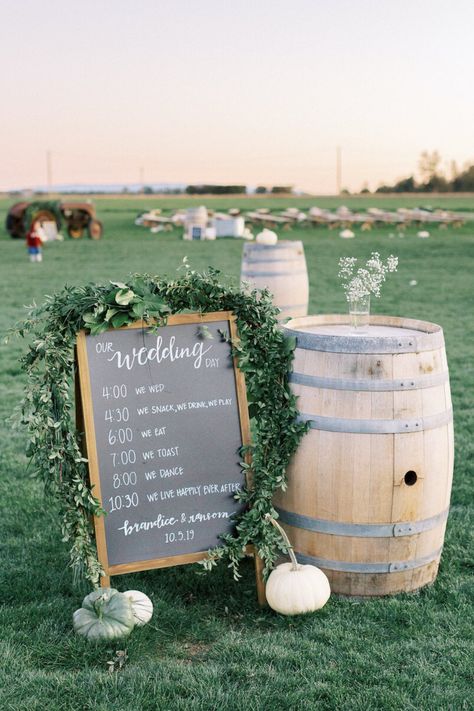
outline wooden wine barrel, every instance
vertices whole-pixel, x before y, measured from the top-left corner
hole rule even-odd
[[[308,277],[303,245],[301,241],[280,241],[273,245],[267,245],[255,243],[244,244],[241,271],[241,283],[246,282],[259,289],[268,288],[273,295],[273,302],[281,311],[280,320],[297,317],[305,316],[308,311],[309,288]]]
[[[299,418],[309,422],[310,426],[289,466],[287,491],[277,493],[275,504],[300,561],[314,564],[325,571],[335,593],[359,596],[383,595],[415,590],[433,581],[437,574],[449,507],[454,457],[452,410],[448,370],[442,328],[432,323],[388,316],[372,316],[366,334],[353,334],[347,317],[323,315],[291,320],[284,328],[287,335],[296,336],[297,346],[290,380],[293,392],[298,396]]]
[[[208,219],[208,210],[203,206],[197,206],[199,207],[188,208],[186,212],[186,223],[189,225],[200,225],[204,227],[207,225]]]

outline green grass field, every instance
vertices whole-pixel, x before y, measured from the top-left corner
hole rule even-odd
[[[119,589],[141,589],[152,598],[156,611],[151,623],[120,644],[90,645],[73,634],[71,617],[86,590],[73,588],[67,548],[62,544],[57,513],[27,469],[24,432],[12,429],[7,419],[21,398],[24,381],[17,361],[26,344],[14,341],[1,346],[0,377],[0,503],[1,509],[0,710],[137,711],[297,711],[304,709],[407,711],[474,709],[474,506],[473,502],[474,348],[474,222],[459,229],[431,229],[430,240],[417,239],[415,227],[400,236],[390,227],[357,234],[356,239],[347,241],[325,228],[296,228],[284,238],[303,239],[310,278],[310,313],[343,312],[347,308],[336,277],[340,255],[367,257],[372,250],[399,255],[398,273],[389,276],[380,301],[374,300],[373,311],[423,319],[441,324],[445,332],[455,415],[456,460],[451,510],[440,571],[435,585],[418,593],[368,601],[332,598],[319,614],[288,619],[257,607],[252,564],[244,565],[242,582],[234,583],[225,567],[204,576],[191,567],[145,572],[113,579]],[[45,245],[43,264],[29,264],[23,242],[10,239],[0,227],[1,293],[0,331],[4,332],[25,313],[23,307],[68,284],[123,279],[131,272],[172,274],[186,254],[196,270],[211,265],[234,277],[239,275],[242,243],[236,239],[207,243],[181,241],[179,231],[157,235],[132,224],[138,211],[151,207],[206,203],[220,208],[248,205],[248,199],[130,198],[96,199],[99,216],[106,228],[102,241],[72,240]],[[333,207],[342,202],[350,207],[370,206],[429,205],[474,211],[474,197],[384,197],[296,200],[295,205]],[[109,674],[106,663],[125,645],[129,656],[123,671]],[[261,205],[286,206],[289,199],[260,200]],[[11,201],[0,201],[1,224]]]

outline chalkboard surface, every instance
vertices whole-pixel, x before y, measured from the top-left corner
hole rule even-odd
[[[95,519],[99,558],[107,575],[200,560],[209,548],[220,544],[220,535],[233,531],[232,514],[240,509],[234,495],[245,483],[238,450],[248,439],[248,416],[243,377],[236,367],[223,333],[236,336],[233,316],[229,311],[205,315],[191,314],[171,317],[166,326],[153,333],[142,323],[92,336],[81,332],[78,336],[78,363],[91,481],[107,515]]]

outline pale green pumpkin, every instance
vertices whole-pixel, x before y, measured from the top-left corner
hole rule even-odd
[[[81,608],[75,611],[73,615],[73,625],[76,633],[91,641],[100,640],[109,640],[127,636],[133,629],[135,622],[131,603],[128,597],[114,589],[108,588],[102,588],[92,592],[84,598]]]

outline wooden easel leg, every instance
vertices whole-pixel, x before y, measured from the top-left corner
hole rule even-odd
[[[263,577],[263,562],[256,551],[254,549],[254,558],[256,579],[257,595],[259,605],[263,607],[267,605],[265,590],[265,583]]]
[[[100,583],[101,587],[104,588],[109,588],[110,586],[110,576],[104,575],[105,576],[101,576]]]

